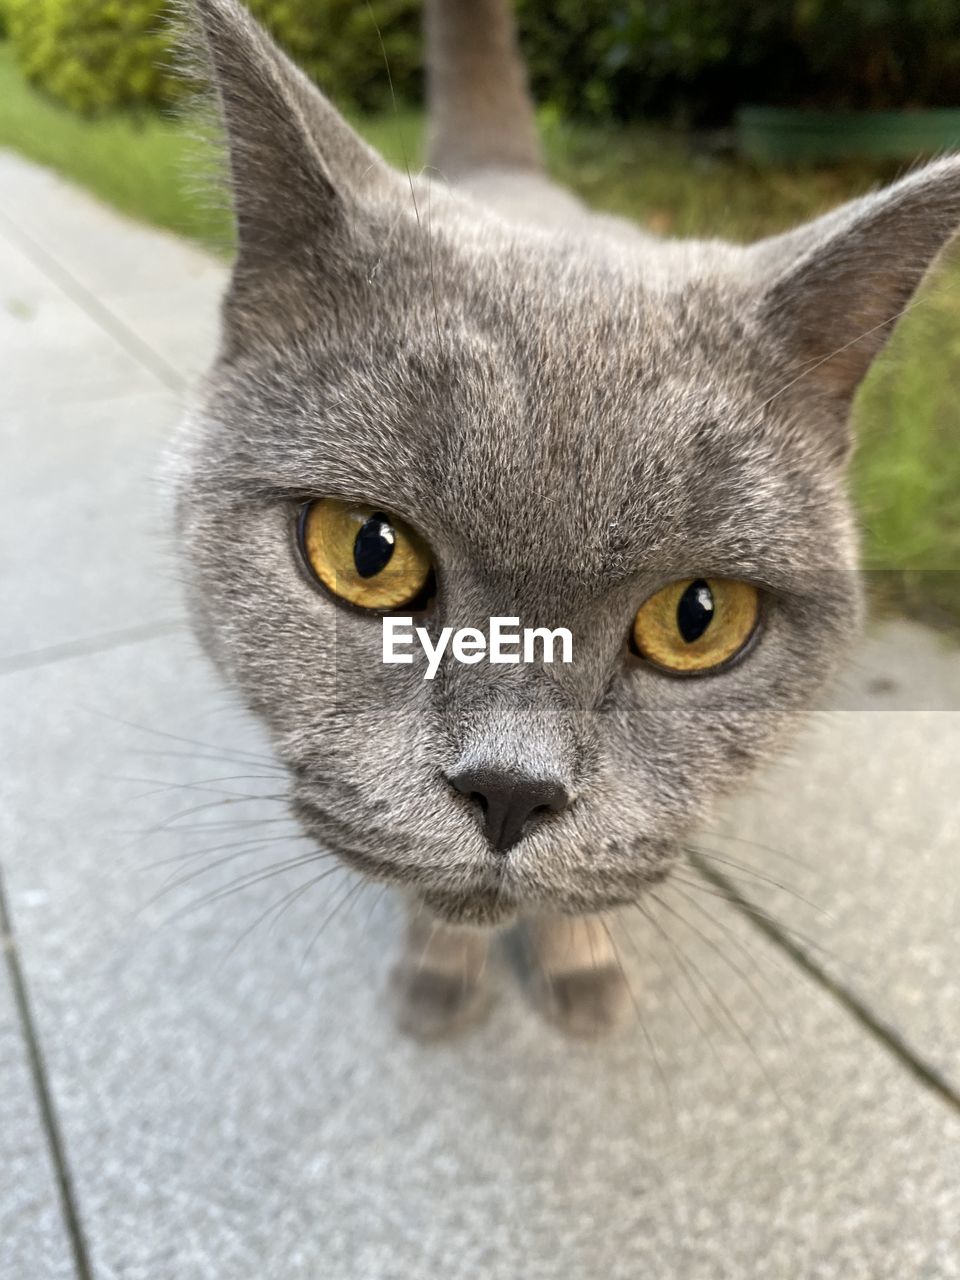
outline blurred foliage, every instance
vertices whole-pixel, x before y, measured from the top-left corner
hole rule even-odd
[[[382,109],[391,103],[391,79],[399,98],[409,101],[419,96],[422,70],[422,39],[420,31],[422,0],[247,0],[248,6],[293,57],[335,101],[362,109]]]
[[[829,108],[872,109],[960,104],[960,3],[956,0],[516,0],[537,96],[569,115],[630,119],[649,114],[686,123],[722,124],[744,102]]]
[[[692,117],[700,113],[686,104],[709,100],[724,105],[730,98],[730,89],[711,93],[710,80],[730,74],[726,69],[740,58],[737,13],[740,0],[516,0],[522,39],[536,97],[568,116],[597,118],[612,115],[623,119],[651,114]]]
[[[568,117],[629,119],[652,115],[685,123],[724,123],[742,102],[838,108],[877,108],[960,104],[960,0],[514,0],[536,99]],[[363,108],[380,109],[389,101],[388,63],[397,97],[408,103],[420,99],[422,88],[421,0],[250,0],[253,10],[334,99]]]
[[[10,35],[19,64],[31,82],[75,110],[90,115],[117,108],[170,105],[183,95],[183,83],[171,72],[176,42],[169,0],[0,0],[10,8]],[[382,108],[391,101],[391,76],[397,81],[399,96],[409,98],[419,93],[422,59],[419,0],[261,0],[246,0],[249,8],[333,99],[361,108]]]
[[[164,21],[166,4],[159,0],[1,0],[6,6],[10,38],[21,69],[32,82],[79,113],[92,114],[115,108],[169,103],[179,95],[182,86],[171,70],[171,31]]]
[[[960,104],[960,0],[515,0],[523,45],[537,99],[563,115],[584,119],[656,117],[686,124],[723,124],[741,103],[871,109]],[[169,102],[178,95],[176,83],[166,71],[173,35],[162,26],[168,0],[0,0],[9,9],[11,34],[22,66],[33,81],[79,111],[94,112],[113,107]],[[394,90],[400,102],[415,103],[422,94],[421,0],[246,0],[255,14],[337,103],[377,111],[390,103]]]
[[[870,109],[960,105],[960,4],[955,0],[791,0],[789,23],[770,21],[756,24],[755,60],[764,56],[771,66],[766,79],[772,80],[772,67],[779,63],[784,75],[779,94],[801,103],[805,97],[833,106]]]

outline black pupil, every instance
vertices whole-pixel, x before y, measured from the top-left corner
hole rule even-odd
[[[686,589],[679,602],[677,610],[677,625],[684,642],[693,643],[701,638],[709,626],[713,618],[715,607],[713,596],[707,581],[697,580]]]
[[[394,530],[386,516],[379,512],[373,514],[359,530],[354,545],[354,561],[358,574],[363,578],[371,578],[382,572],[389,562],[394,552],[396,539]]]

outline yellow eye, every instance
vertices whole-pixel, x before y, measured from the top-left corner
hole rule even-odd
[[[302,554],[315,575],[331,593],[357,607],[387,612],[411,605],[423,596],[432,568],[430,553],[420,538],[398,519],[378,509],[325,498],[305,506],[300,516],[299,535]]]
[[[642,657],[667,671],[683,674],[706,672],[721,666],[737,655],[752,637],[758,622],[760,606],[758,588],[745,582],[716,578],[678,581],[665,587],[645,602],[636,615],[633,626],[633,643]]]

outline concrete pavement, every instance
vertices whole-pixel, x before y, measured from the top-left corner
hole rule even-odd
[[[0,861],[10,928],[0,989],[0,1275],[5,1280],[307,1280],[749,1280],[755,1277],[932,1280],[960,1276],[960,873],[960,655],[924,629],[897,622],[875,631],[828,709],[818,714],[797,748],[703,836],[704,865],[757,904],[753,921],[704,888],[677,886],[646,916],[630,912],[619,925],[639,1016],[626,1032],[597,1047],[567,1045],[533,1016],[505,952],[494,971],[498,1000],[489,1023],[454,1044],[424,1049],[394,1035],[381,993],[399,923],[390,900],[338,871],[275,918],[263,914],[304,881],[302,867],[259,881],[262,871],[299,853],[261,733],[218,686],[185,631],[155,491],[156,459],[212,346],[223,267],[190,247],[121,219],[40,169],[0,154],[0,561],[4,593],[0,632]]]

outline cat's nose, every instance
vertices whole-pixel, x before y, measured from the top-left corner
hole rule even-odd
[[[520,841],[530,828],[547,813],[560,811],[569,804],[570,798],[564,787],[553,780],[536,778],[520,773],[489,768],[469,768],[447,775],[448,780],[455,789],[475,802],[481,812],[482,823],[489,843],[496,852],[505,853]]]

